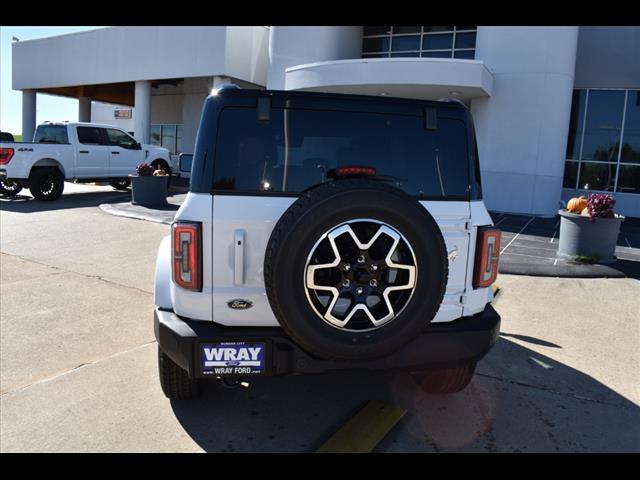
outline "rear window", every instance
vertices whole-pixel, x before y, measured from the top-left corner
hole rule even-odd
[[[34,137],[34,143],[51,143],[64,144],[68,143],[67,126],[65,125],[41,125],[37,127]]]
[[[221,113],[217,141],[214,171],[214,191],[248,193],[298,193],[327,180],[328,171],[337,167],[354,165],[375,167],[378,175],[389,177],[391,182],[408,193],[420,197],[467,197],[469,184],[466,123],[457,119],[438,118],[438,129],[425,131],[423,117],[398,115],[293,109],[272,109],[270,122],[258,122],[255,109],[227,107]]]

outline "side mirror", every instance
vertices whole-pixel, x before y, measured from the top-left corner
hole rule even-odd
[[[193,154],[189,154],[181,153],[179,156],[179,168],[180,172],[186,173],[190,173],[191,171],[192,162],[193,158]]]
[[[140,142],[136,142],[135,147],[136,150],[140,150],[142,149],[141,144]]]

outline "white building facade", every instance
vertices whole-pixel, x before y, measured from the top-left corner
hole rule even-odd
[[[315,27],[119,27],[13,43],[13,88],[23,92],[23,138],[27,139],[34,133],[37,92],[75,97],[79,99],[79,120],[111,123],[133,132],[138,140],[166,146],[175,154],[193,151],[203,101],[213,88],[232,82],[243,88],[319,91],[423,99],[458,98],[468,105],[474,117],[480,157],[484,200],[490,210],[525,214],[554,215],[561,200],[580,194],[606,192],[615,195],[618,212],[640,218],[640,27],[560,27],[391,26]]]

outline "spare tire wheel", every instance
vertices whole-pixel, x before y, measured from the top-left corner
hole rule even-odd
[[[265,287],[272,310],[284,330],[293,340],[310,353],[325,359],[364,360],[388,355],[408,343],[426,328],[437,312],[443,298],[448,278],[448,263],[444,240],[437,224],[430,214],[418,201],[399,189],[379,181],[360,179],[344,179],[323,184],[306,192],[288,208],[277,223],[267,245],[264,268]]]

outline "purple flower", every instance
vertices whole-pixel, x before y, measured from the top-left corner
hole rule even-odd
[[[154,167],[146,163],[143,163],[136,166],[136,174],[139,176],[152,176],[154,171]]]
[[[587,200],[587,208],[591,222],[594,222],[596,217],[605,218],[610,218],[614,216],[613,208],[616,202],[614,196],[607,194],[591,194]]]

